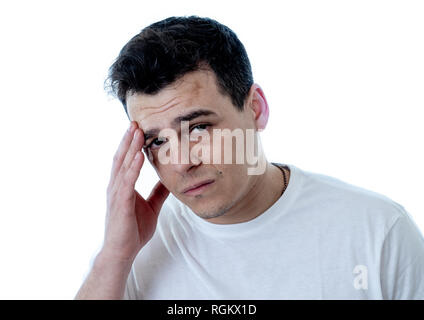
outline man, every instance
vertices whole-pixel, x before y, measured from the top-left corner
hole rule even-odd
[[[110,69],[110,82],[112,90],[121,101],[131,122],[114,158],[107,194],[107,211],[104,243],[87,278],[77,294],[78,299],[424,299],[424,240],[411,218],[402,206],[382,195],[349,184],[334,178],[302,170],[294,165],[268,162],[261,147],[258,132],[265,128],[269,114],[267,102],[262,90],[253,80],[250,64],[244,47],[230,29],[211,19],[192,16],[169,18],[150,25],[126,44]],[[146,155],[160,179],[146,200],[134,188]],[[248,150],[256,149],[258,170],[252,172],[252,161],[248,161]],[[241,138],[226,144],[216,144],[234,135]],[[253,141],[247,138],[253,130]],[[224,160],[230,154],[231,162]],[[241,161],[233,161],[240,155]]]

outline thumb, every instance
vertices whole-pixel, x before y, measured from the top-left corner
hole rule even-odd
[[[146,201],[148,202],[155,213],[158,213],[169,194],[169,190],[164,186],[160,180],[159,180],[153,188],[151,192]]]

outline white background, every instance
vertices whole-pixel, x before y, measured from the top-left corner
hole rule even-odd
[[[1,147],[0,186],[0,299],[73,299],[88,270],[90,261],[102,241],[106,200],[106,191],[113,155],[129,122],[119,102],[106,95],[102,87],[109,67],[124,44],[146,25],[173,15],[197,15],[211,17],[233,29],[245,45],[251,60],[255,80],[263,89],[270,105],[270,121],[262,136],[268,160],[293,164],[305,170],[326,174],[385,195],[404,206],[423,231],[424,227],[424,207],[422,196],[424,176],[423,130],[424,84],[424,5],[422,1],[227,1],[2,1],[0,7],[0,131]],[[145,196],[158,178],[147,161],[136,187]]]

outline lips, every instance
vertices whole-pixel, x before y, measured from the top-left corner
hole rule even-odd
[[[201,186],[209,184],[215,181],[212,179],[207,179],[209,180],[205,180],[201,182],[194,184],[189,187],[185,188],[182,193],[186,193],[191,190],[195,189]]]

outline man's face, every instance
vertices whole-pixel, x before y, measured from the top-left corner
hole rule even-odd
[[[146,136],[144,151],[150,154],[149,160],[162,182],[170,192],[202,218],[213,218],[218,217],[226,212],[236,203],[246,195],[254,183],[254,177],[248,175],[246,160],[241,165],[235,162],[235,137],[233,141],[232,163],[228,164],[224,163],[224,142],[221,140],[221,150],[222,160],[218,163],[212,161],[213,147],[213,129],[228,129],[232,131],[237,128],[244,129],[255,129],[255,114],[248,106],[241,112],[236,109],[228,96],[220,93],[216,84],[216,77],[212,71],[200,70],[185,75],[177,81],[154,95],[140,94],[127,95],[127,106],[130,119],[137,122],[145,135],[154,129],[174,128],[178,135],[178,139],[181,144],[180,123],[181,117],[190,114],[192,119],[188,122],[190,133],[204,133],[208,131],[210,138],[210,154],[206,155],[199,152],[195,160],[192,156],[185,165],[181,160],[181,153],[176,163],[163,164],[159,161],[160,151],[167,142],[160,139],[160,135],[155,134]],[[183,192],[188,188],[205,181],[210,183],[199,189],[189,192]],[[189,142],[189,151],[202,140]],[[200,110],[211,114],[195,114],[191,112]],[[204,162],[207,155],[209,163]]]

